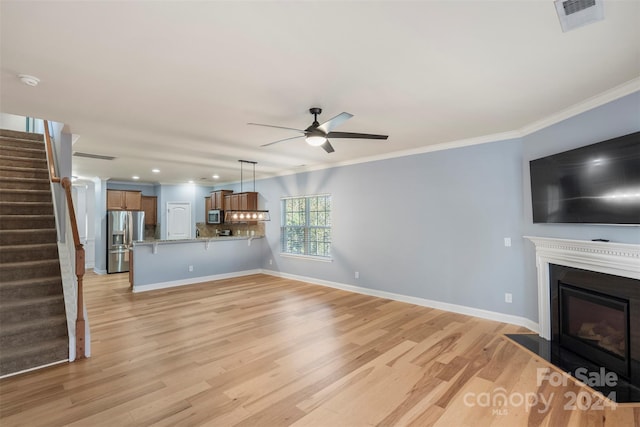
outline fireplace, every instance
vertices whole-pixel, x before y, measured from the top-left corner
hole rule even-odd
[[[595,241],[585,241],[525,236],[535,244],[538,292],[538,334],[509,334],[509,338],[583,382],[585,377],[577,371],[616,373],[616,384],[602,386],[587,384],[604,395],[618,402],[640,402],[640,245]]]
[[[552,342],[558,343],[561,347],[572,351],[606,369],[615,372],[620,376],[640,385],[640,373],[637,366],[631,367],[631,350],[636,361],[640,361],[640,341],[636,330],[631,337],[631,326],[640,325],[640,286],[632,279],[570,267],[550,264],[550,286]]]

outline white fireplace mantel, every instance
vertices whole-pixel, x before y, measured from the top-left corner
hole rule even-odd
[[[535,244],[538,288],[538,309],[539,335],[543,338],[551,340],[549,264],[561,265],[636,279],[640,280],[640,245],[630,244],[561,239],[542,237],[523,236]]]

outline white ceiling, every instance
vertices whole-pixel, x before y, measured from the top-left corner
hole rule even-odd
[[[74,175],[127,180],[138,174],[142,181],[176,183],[192,180],[213,186],[212,173],[220,174],[222,183],[240,179],[238,158],[257,161],[257,177],[332,164],[339,164],[483,136],[521,130],[582,104],[639,89],[640,68],[640,1],[605,1],[605,20],[563,34],[552,1],[366,1],[267,2],[181,1],[128,2],[4,1],[0,3],[1,90],[0,111],[66,123],[71,132],[79,136],[73,151],[115,156],[114,162],[73,158]],[[297,139],[261,149],[259,145],[297,134],[286,130],[247,126],[248,121],[304,129],[312,122],[308,107],[323,107],[320,123],[345,110],[355,116],[336,130],[390,134],[388,141],[332,140],[336,153],[328,154]],[[36,89],[19,83],[18,73],[35,75],[42,80]],[[161,174],[152,174],[151,168],[161,168]]]

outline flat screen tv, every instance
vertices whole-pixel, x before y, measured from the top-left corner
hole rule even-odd
[[[570,223],[640,225],[640,132],[631,134],[530,161],[531,191],[534,223]]]

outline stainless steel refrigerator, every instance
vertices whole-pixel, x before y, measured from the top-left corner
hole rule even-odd
[[[129,251],[135,241],[144,241],[144,211],[107,211],[107,273],[125,272],[129,271]]]

